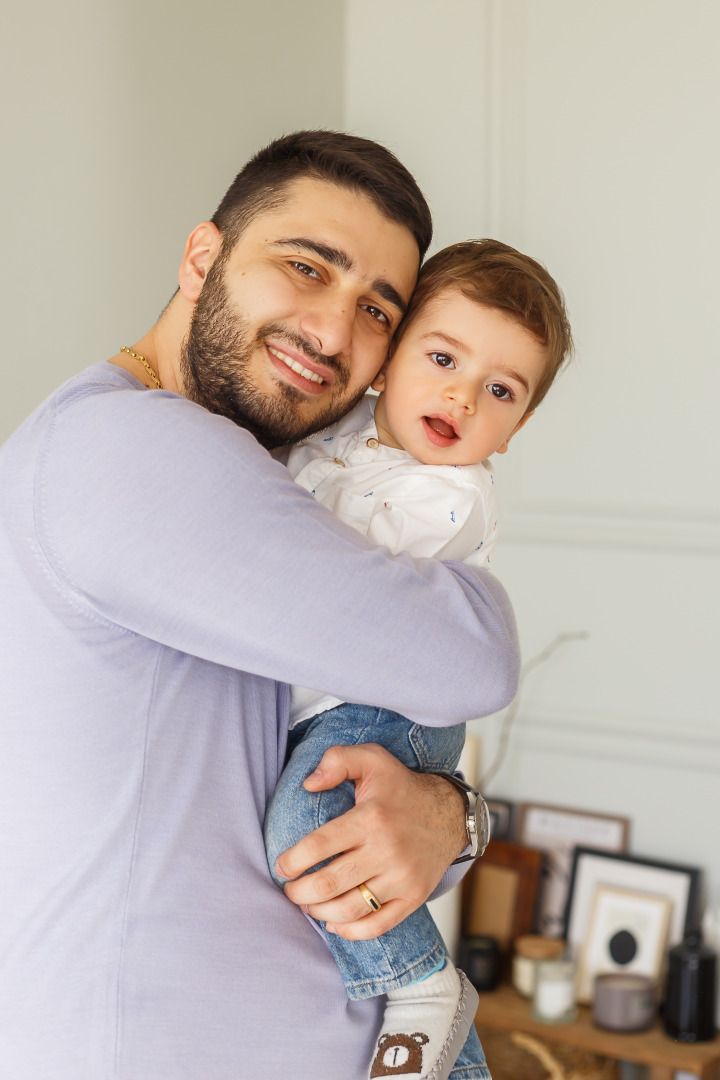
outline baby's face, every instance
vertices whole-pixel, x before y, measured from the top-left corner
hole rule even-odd
[[[527,419],[526,412],[547,361],[544,349],[531,333],[500,311],[471,302],[455,289],[449,289],[431,300],[409,327],[390,362],[372,386],[383,392],[376,405],[375,419],[381,443],[405,450],[425,464],[467,465],[482,461],[495,452],[505,452],[509,439]]]

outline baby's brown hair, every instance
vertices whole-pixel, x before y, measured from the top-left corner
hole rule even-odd
[[[473,302],[502,311],[530,332],[547,351],[546,368],[535,390],[527,411],[534,409],[543,399],[566,360],[572,355],[573,346],[571,330],[562,293],[554,280],[540,263],[507,245],[493,239],[480,239],[454,244],[436,253],[422,266],[416,288],[391,346],[394,352],[409,326],[427,304],[442,292],[453,288]]]

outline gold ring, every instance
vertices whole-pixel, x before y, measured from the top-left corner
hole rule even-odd
[[[358,886],[359,891],[370,908],[374,912],[379,911],[382,906],[380,902],[369,888],[363,883]]]

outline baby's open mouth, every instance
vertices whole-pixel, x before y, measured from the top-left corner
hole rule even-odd
[[[452,426],[438,417],[429,417],[425,416],[425,421],[436,433],[445,438],[450,439],[457,439],[458,435]]]

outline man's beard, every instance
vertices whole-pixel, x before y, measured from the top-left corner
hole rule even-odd
[[[298,441],[328,426],[347,413],[365,393],[362,388],[349,400],[343,396],[349,381],[349,370],[337,358],[319,354],[305,337],[277,323],[263,325],[253,335],[246,319],[232,311],[224,280],[224,260],[220,257],[212,266],[196,304],[187,338],[183,345],[180,359],[183,390],[188,398],[213,412],[226,417],[251,432],[262,445],[270,449]],[[252,382],[251,361],[254,353],[267,339],[296,348],[309,358],[331,369],[335,375],[330,398],[323,410],[310,420],[297,415],[299,408],[309,399],[300,390],[278,379],[276,393],[269,395],[259,390]]]

